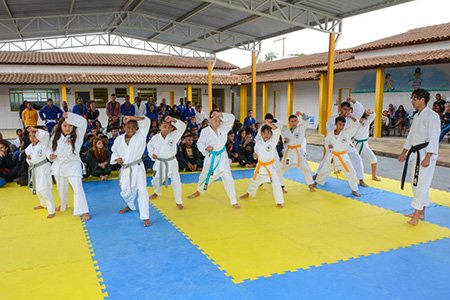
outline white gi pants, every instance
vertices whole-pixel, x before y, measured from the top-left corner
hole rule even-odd
[[[125,169],[121,169],[119,177],[120,177],[121,196],[131,210],[135,211],[136,209],[135,203],[136,195],[137,193],[139,211],[141,220],[145,220],[149,219],[149,198],[147,188],[147,184],[146,173],[142,163]],[[128,172],[132,172],[131,181],[130,183],[130,173]]]
[[[347,154],[340,155],[341,156],[348,169],[348,173],[337,157],[333,155],[334,162],[334,166],[330,159],[323,160],[322,168],[318,172],[316,180],[317,184],[323,185],[325,182],[328,175],[334,171],[334,169],[343,171],[346,177],[350,187],[352,191],[358,191],[358,185],[356,173],[349,158]]]
[[[168,182],[169,178],[170,178],[175,200],[177,204],[182,204],[182,186],[180,177],[178,169],[178,164],[175,158],[174,160],[168,162],[169,169],[168,172],[168,178],[165,178],[166,175],[165,164],[160,162],[161,161],[156,161],[153,167],[154,170],[156,170],[155,174],[152,180],[152,184],[155,194],[161,197],[161,191],[160,180],[162,177],[162,183],[164,186],[166,179]],[[161,168],[162,172],[159,172],[161,163]]]
[[[281,162],[283,167],[283,175],[289,168],[296,168],[300,169],[304,176],[305,182],[309,185],[314,183],[313,178],[312,180],[311,170],[306,158],[304,151],[301,149],[289,149],[285,154]],[[300,159],[300,164],[298,163]]]
[[[377,159],[376,156],[370,147],[368,143],[369,142],[365,142],[362,150],[360,156],[363,158],[367,159],[370,163],[371,164],[375,164],[377,163]],[[359,147],[361,146],[357,146],[357,151],[359,151]]]
[[[272,182],[271,182],[273,193],[274,198],[276,203],[279,204],[283,204],[284,200],[282,188],[277,172],[273,172],[272,175]],[[263,174],[259,173],[258,175],[257,173],[256,179],[252,179],[248,188],[247,192],[250,196],[255,197],[256,197],[256,193],[260,185],[267,182],[270,182],[270,178],[268,174]]]
[[[429,191],[432,181],[436,165],[437,160],[437,156],[433,155],[430,160],[430,165],[426,168],[420,167],[419,172],[419,176],[417,186],[412,185],[413,197],[411,204],[412,207],[417,210],[422,210],[430,204],[429,199]],[[416,154],[412,153],[409,164],[411,173],[411,182],[413,182],[415,165],[417,160]],[[421,149],[421,155],[422,161],[425,156],[425,152]]]
[[[348,157],[350,158],[351,162],[356,173],[357,179],[362,180],[364,179],[364,171],[363,162],[361,157],[354,147],[350,147],[348,151]]]
[[[68,190],[69,182],[72,187],[74,196],[74,206],[73,215],[80,215],[89,212],[88,206],[85,194],[82,183],[82,178],[77,176],[67,176],[69,177],[61,176],[54,176],[57,184],[58,193],[60,198],[61,211],[64,211],[66,209],[68,200]]]

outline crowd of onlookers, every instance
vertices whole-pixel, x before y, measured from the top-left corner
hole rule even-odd
[[[169,106],[163,98],[159,104],[151,96],[144,101],[137,96],[131,104],[130,99],[127,95],[123,103],[119,103],[113,93],[106,105],[106,113],[108,121],[105,127],[99,120],[100,113],[93,101],[85,102],[80,98],[76,99],[76,103],[71,109],[64,100],[60,108],[54,104],[52,99],[48,99],[47,104],[38,110],[34,109],[32,102],[24,101],[20,108],[20,117],[25,128],[16,130],[17,138],[11,142],[4,140],[0,132],[0,177],[8,181],[16,180],[20,185],[26,185],[28,181],[28,166],[24,152],[30,142],[26,128],[30,126],[37,127],[39,117],[46,125],[41,127],[51,133],[64,112],[71,112],[85,117],[88,123],[88,127],[80,154],[85,165],[86,173],[85,177],[94,176],[105,180],[113,170],[117,170],[117,165],[110,165],[111,149],[115,139],[124,132],[122,120],[124,116],[147,116],[151,121],[151,125],[148,135],[148,141],[159,132],[159,123],[168,115],[186,122],[187,128],[178,147],[177,158],[181,172],[200,171],[203,166],[203,157],[196,145],[201,131],[208,126],[208,116],[202,109],[201,105],[192,103],[183,98],[179,99],[179,104]],[[252,117],[252,111],[249,111],[243,124],[236,120],[232,130],[229,134],[226,148],[230,159],[243,167],[253,167],[257,164],[253,157],[254,147],[254,139],[260,124]],[[153,162],[145,152],[143,159],[146,169],[152,169]]]

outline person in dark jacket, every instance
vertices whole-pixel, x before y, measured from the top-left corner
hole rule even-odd
[[[106,180],[111,172],[110,165],[110,161],[111,153],[106,146],[101,138],[94,138],[92,144],[92,148],[88,150],[86,157],[86,162],[90,175],[101,178],[101,180]]]
[[[184,138],[184,142],[178,147],[177,158],[179,165],[180,170],[189,172],[192,171],[202,171],[203,163],[200,152],[197,147],[197,146],[193,141],[193,136],[189,133],[187,133]]]

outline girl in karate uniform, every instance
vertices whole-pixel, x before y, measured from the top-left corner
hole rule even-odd
[[[165,182],[166,188],[168,185],[168,180],[171,179],[171,184],[178,209],[183,209],[181,193],[182,195],[182,189],[178,163],[176,157],[178,143],[180,140],[186,129],[186,123],[168,116],[160,123],[160,133],[152,137],[147,146],[149,156],[155,163],[153,166],[154,174],[152,182],[154,193],[150,197],[151,200],[156,198],[161,195],[161,185]]]
[[[73,113],[65,112],[55,129],[50,141],[51,149],[48,159],[53,162],[51,168],[51,173],[55,178],[57,184],[58,192],[60,199],[60,206],[56,207],[56,211],[63,211],[67,208],[68,194],[68,185],[71,184],[74,195],[74,208],[73,215],[82,215],[82,220],[86,221],[90,219],[88,206],[84,190],[82,185],[83,165],[79,154],[82,146],[87,127],[87,122],[85,118]]]

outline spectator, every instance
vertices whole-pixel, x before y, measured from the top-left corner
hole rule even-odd
[[[27,108],[28,101],[24,100],[20,106],[19,109],[19,117],[21,121],[22,119],[22,123],[23,123],[22,116],[23,111]]]
[[[238,160],[238,154],[235,150],[234,143],[235,140],[234,133],[231,131],[228,132],[227,141],[225,145],[228,154],[228,158],[231,159],[232,162],[237,162]]]
[[[158,133],[159,129],[159,128],[157,120],[151,120],[151,124],[150,129],[151,130],[155,131],[155,129]]]
[[[90,123],[94,123],[97,119],[98,121],[99,114],[100,114],[98,109],[96,107],[95,101],[90,101],[88,110],[87,115],[87,119]]]
[[[197,146],[194,142],[193,137],[190,133],[186,133],[185,138],[184,136],[184,141],[178,149],[177,158],[179,165],[180,170],[188,172],[195,171],[201,171],[203,166],[203,161],[200,152],[197,147]]]
[[[195,115],[197,123],[200,124],[206,119],[207,119],[207,115],[205,113],[202,109],[202,105],[197,105],[195,108]]]
[[[0,178],[2,178],[8,182],[11,182],[18,177],[19,173],[19,165],[17,161],[13,159],[13,155],[12,154],[9,146],[10,146],[5,140],[1,140],[3,141],[0,141]],[[28,103],[29,106],[32,103]]]
[[[253,157],[254,151],[254,147],[255,145],[253,141],[252,135],[248,133],[246,133],[245,138],[243,143],[239,145],[238,150],[238,155],[239,153],[238,160],[239,164],[243,167],[251,168],[256,166],[257,160]]]
[[[398,128],[399,132],[399,135],[402,136],[404,127],[407,125],[407,113],[404,109],[403,105],[399,105],[399,106],[397,110],[394,115],[394,121],[395,119],[394,128]]]
[[[156,108],[154,104],[152,104],[148,107],[146,116],[151,120],[157,120],[158,118],[158,114],[156,110]]]
[[[395,109],[393,104],[389,104],[388,107],[388,115],[391,121],[393,120],[395,113]]]
[[[83,103],[83,99],[80,97],[79,96],[76,100],[76,105],[73,107],[72,112],[85,118],[87,118],[87,115],[88,111],[87,106]]]
[[[33,105],[31,102],[27,102],[27,107],[22,113],[22,120],[24,124],[25,128],[30,127],[30,126],[33,127],[37,126],[38,116],[38,115],[37,111],[33,109]]]
[[[62,101],[62,105],[61,110],[64,112],[71,112],[71,110],[68,105],[67,101]]]
[[[447,102],[445,105],[445,110],[443,116],[443,125],[441,129],[440,140],[438,141],[442,141],[443,137],[450,132],[450,102]]]
[[[151,105],[155,105],[154,106],[156,113],[158,109],[157,106],[156,101],[153,100],[153,96],[152,98],[151,96],[147,98],[147,101],[145,105],[148,113],[149,110]]]
[[[119,128],[117,127],[112,127],[110,131],[111,135],[108,142],[108,148],[111,152],[112,145],[113,145],[115,140],[119,135]]]
[[[441,124],[443,124],[444,111],[442,110],[441,109],[441,105],[439,103],[435,102],[432,107],[432,110],[438,114],[441,121]]]
[[[173,105],[172,109],[170,113],[170,116],[177,119],[181,120],[181,114],[178,107],[179,106]]]
[[[125,98],[125,102],[121,105],[120,109],[122,118],[124,116],[134,116],[135,114],[135,109],[134,105],[130,103],[130,99],[129,95],[126,95]]]
[[[183,112],[187,107],[185,102],[186,102],[184,98],[180,98],[179,101],[180,104],[177,107],[180,114],[181,116]]]
[[[52,133],[53,128],[61,117],[63,113],[63,111],[58,107],[53,104],[53,101],[50,97],[47,101],[47,105],[46,105],[40,109],[39,114],[40,118],[44,121],[45,126],[46,126],[49,133]]]
[[[261,123],[260,122],[256,122],[255,127],[255,131],[258,132],[259,132],[260,126],[261,128]]]
[[[237,153],[239,151],[239,147],[244,143],[246,135],[247,135],[246,131],[242,129],[240,129],[236,135],[235,133],[235,141],[234,148]]]
[[[22,143],[22,142],[24,135],[23,131],[22,129],[18,129],[17,128],[16,133],[17,138],[11,143],[10,148],[14,147],[15,149],[10,149],[13,151],[16,149],[19,149]]]
[[[243,123],[244,128],[248,127],[251,124],[256,124],[256,120],[257,119],[253,118],[253,111],[251,110],[249,110],[247,116],[244,120],[244,125]]]
[[[389,131],[390,119],[389,121],[388,111],[386,110],[384,110],[382,114],[382,130],[384,134],[386,131],[386,135],[389,136],[390,132]]]
[[[168,115],[169,115],[171,111],[171,108],[168,104],[167,106],[166,100],[167,99],[163,98],[160,105],[158,109],[158,113],[159,112],[161,111],[163,106],[164,106]]]
[[[103,135],[104,131],[104,127],[103,129],[101,122],[99,120],[95,120],[92,124],[92,126],[91,133],[95,128],[97,134],[98,133],[102,133]]]
[[[120,119],[121,115],[121,108],[120,104],[116,101],[116,96],[115,94],[111,94],[111,99],[106,105],[106,113],[108,118],[108,122],[111,121],[113,122],[114,126],[119,126]]]
[[[185,121],[186,121],[191,118],[196,116],[196,112],[195,111],[192,107],[192,103],[191,101],[187,101],[186,108],[183,112],[182,115],[182,120]]]
[[[185,120],[187,121],[187,125],[188,129],[191,129],[196,128],[197,132],[199,128],[199,125],[197,124],[195,116],[194,117],[190,117],[192,118]]]
[[[254,137],[255,139],[257,132],[255,128],[255,124],[254,123],[250,123],[246,128],[245,126],[245,130],[252,135],[253,139]]]
[[[440,106],[440,110],[442,113],[445,109],[446,100],[445,102],[444,98],[443,100],[440,93],[437,93],[435,96],[436,101],[433,103],[433,107],[434,105],[438,105]]]
[[[167,106],[162,104],[161,103],[160,110],[158,113],[158,122],[165,119],[165,117],[169,115],[169,112],[167,110]]]
[[[135,97],[134,109],[135,111],[135,116],[140,116],[138,117],[145,116],[146,116],[147,112],[146,104],[142,103],[142,99],[138,97]]]
[[[90,175],[101,178],[101,180],[106,180],[111,172],[110,166],[110,162],[111,152],[109,151],[101,138],[94,138],[93,141],[92,148],[88,150],[86,158],[86,162]]]
[[[205,121],[204,119],[200,125],[199,132],[200,134],[201,130],[209,126],[209,122],[208,119],[205,119]]]

